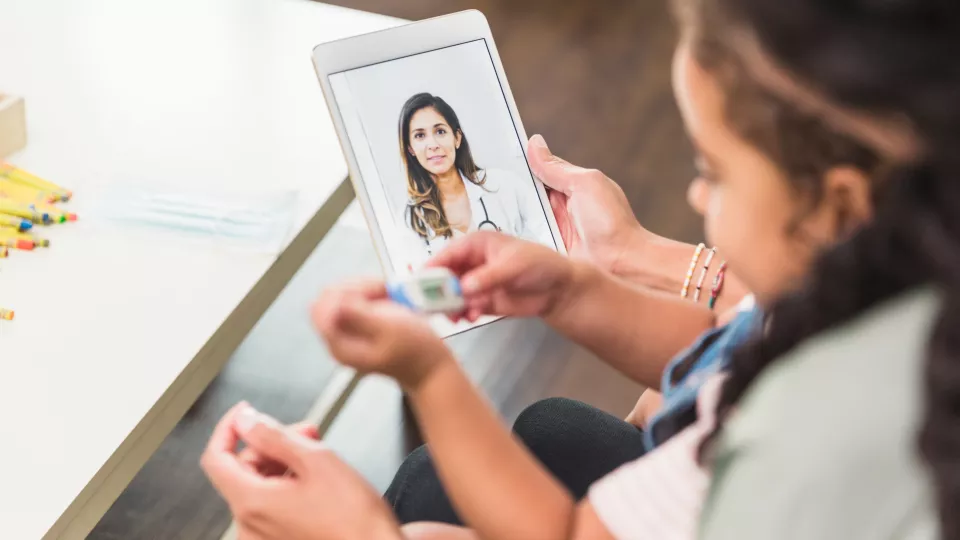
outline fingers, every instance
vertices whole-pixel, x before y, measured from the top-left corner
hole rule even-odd
[[[242,464],[247,466],[252,470],[257,471],[260,475],[268,477],[284,475],[288,469],[283,465],[267,458],[249,446],[238,454],[237,458]],[[287,428],[288,430],[314,440],[319,440],[319,434],[317,426],[312,423],[306,422],[292,425]]]
[[[425,266],[447,268],[457,275],[460,276],[472,269],[485,263],[493,245],[504,242],[506,238],[501,234],[490,231],[479,231],[457,239],[449,243],[447,247],[429,261]]]
[[[292,425],[289,429],[295,433],[296,433],[313,440],[320,440],[318,425],[310,422],[303,422]]]
[[[548,193],[548,198],[550,202],[558,228],[560,231],[566,246],[569,250],[571,246],[571,232],[573,229],[573,225],[570,214],[567,208],[567,204],[568,196],[558,191],[552,190]]]
[[[237,433],[248,446],[264,458],[292,471],[297,474],[304,474],[307,462],[305,457],[317,442],[288,429],[275,420],[248,406],[236,414],[235,421]]]
[[[378,332],[381,326],[379,319],[368,306],[364,306],[352,302],[348,302],[341,305],[339,310],[337,323],[338,327],[350,334],[369,337],[375,336]]]
[[[552,154],[542,136],[534,135],[528,143],[528,156],[530,165],[536,176],[547,186],[568,195],[573,191],[577,173],[584,170]]]
[[[333,331],[339,311],[340,305],[351,300],[379,300],[387,297],[385,283],[381,280],[360,280],[329,288],[322,292],[312,308],[312,316],[315,326],[322,334],[327,335]]]
[[[235,427],[237,416],[243,411],[249,408],[248,404],[241,402],[228,411],[216,426],[201,458],[201,466],[214,485],[225,498],[230,498],[231,494],[241,490],[256,480],[256,475],[242,464],[237,458],[236,451],[240,436]]]
[[[416,316],[407,309],[388,301],[379,301],[377,302],[344,302],[340,307],[337,319],[337,327],[349,335],[362,338],[374,338],[384,330],[386,322],[401,322],[406,319]]]
[[[516,279],[518,272],[522,272],[522,263],[518,265],[516,257],[504,257],[498,257],[501,263],[488,265],[478,267],[466,273],[461,280],[461,287],[464,294],[469,298],[485,294],[495,289],[507,286]]]

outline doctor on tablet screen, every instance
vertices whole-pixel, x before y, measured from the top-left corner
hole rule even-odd
[[[413,95],[403,106],[399,121],[399,137],[405,165],[409,199],[404,214],[410,266],[416,267],[441,250],[450,239],[478,230],[497,230],[506,234],[540,242],[550,237],[548,225],[532,182],[508,171],[480,168],[474,161],[467,138],[453,109],[442,98],[426,93]]]

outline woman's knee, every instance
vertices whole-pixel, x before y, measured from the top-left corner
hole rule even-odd
[[[422,445],[409,454],[400,466],[384,496],[387,502],[396,509],[399,501],[409,489],[411,483],[416,484],[420,483],[425,476],[430,477],[434,475],[433,465],[426,445]]]
[[[513,424],[513,432],[531,449],[544,444],[555,444],[571,435],[571,431],[582,427],[581,420],[589,420],[592,407],[576,400],[558,397],[553,397],[538,401],[524,409]]]
[[[457,525],[461,523],[446,494],[426,446],[421,446],[409,455],[399,469],[390,486],[383,497],[393,509],[396,516],[401,523],[409,523],[419,521],[430,521]]]
[[[635,427],[616,417],[599,409],[579,401],[565,398],[549,398],[536,402],[521,413],[514,424],[514,433],[541,461],[551,456],[571,454],[578,455],[583,452],[599,451],[601,446],[624,446],[628,448],[637,447],[642,449],[642,432]]]

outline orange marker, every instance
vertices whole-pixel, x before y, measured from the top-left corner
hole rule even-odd
[[[0,309],[0,320],[7,320],[12,321],[14,318],[14,311],[1,308]]]
[[[18,241],[29,242],[33,244],[33,247],[43,247],[41,248],[49,247],[50,243],[49,240],[42,238],[32,234],[11,232],[8,232],[0,230],[0,241],[6,240],[11,241]],[[20,250],[25,248],[16,247]],[[15,247],[13,246],[8,246],[9,247]]]
[[[0,237],[0,247],[31,251],[35,249],[36,245],[32,240],[28,240]]]

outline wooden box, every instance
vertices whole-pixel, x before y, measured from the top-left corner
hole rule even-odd
[[[26,142],[26,130],[24,101],[21,97],[0,93],[0,160],[25,147]]]

